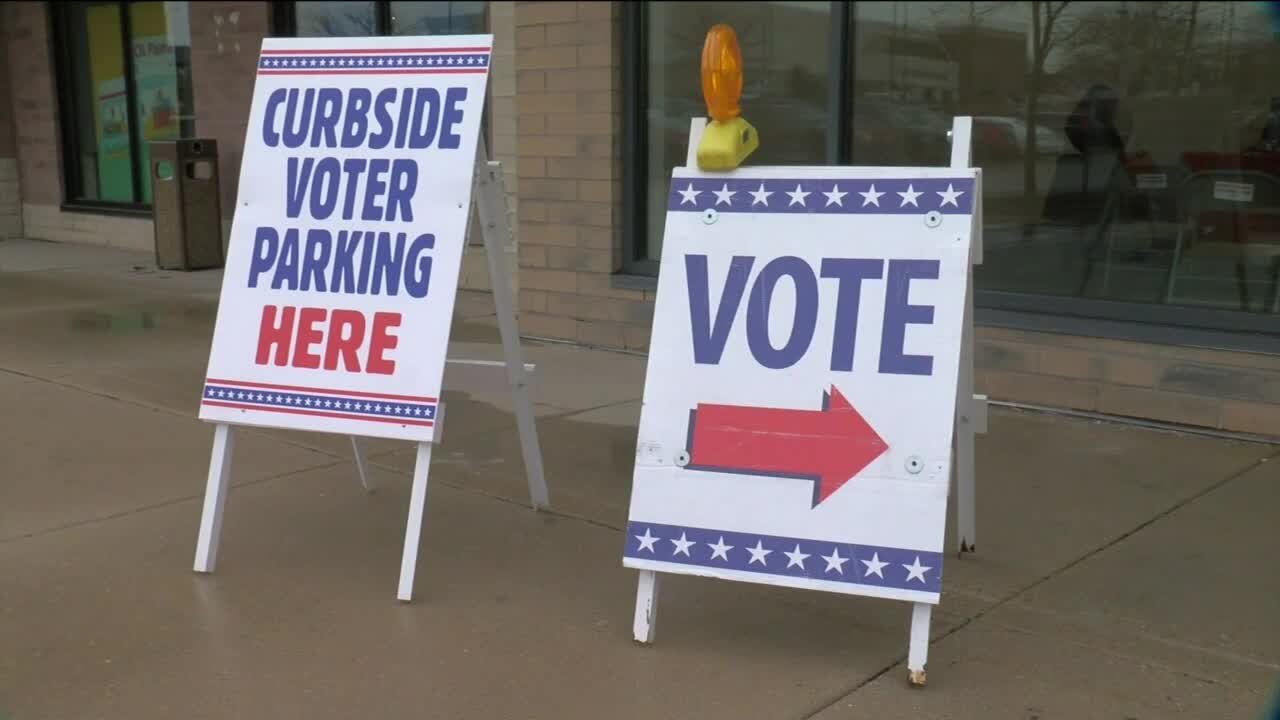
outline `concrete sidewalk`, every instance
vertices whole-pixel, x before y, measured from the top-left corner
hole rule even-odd
[[[394,600],[413,452],[408,443],[369,443],[381,489],[368,496],[357,483],[344,438],[277,431],[240,431],[218,574],[198,577],[191,569],[212,430],[195,419],[220,275],[157,272],[148,257],[106,250],[6,240],[0,247],[0,592],[0,719],[115,718],[723,718],[973,718],[1259,718],[1280,677],[1280,448],[1042,415],[996,411],[979,447],[979,552],[960,561],[949,555],[924,690],[908,689],[904,664],[909,610],[904,604],[673,576],[664,583],[657,644],[646,649],[630,641],[635,574],[620,565],[644,365],[642,358],[531,342],[525,353],[539,368],[536,404],[554,513],[529,511],[517,438],[501,380],[450,372],[446,377],[447,431],[434,457],[414,603]],[[499,360],[500,350],[487,295],[464,295],[458,304],[451,355]]]

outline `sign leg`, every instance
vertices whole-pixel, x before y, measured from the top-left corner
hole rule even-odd
[[[350,439],[352,447],[353,455],[359,479],[362,486],[366,491],[371,493],[376,490],[376,486],[373,482],[368,470],[366,458],[359,437],[352,435]]]
[[[530,490],[532,504],[535,509],[550,509],[550,501],[544,474],[543,461],[529,396],[528,381],[523,361],[515,312],[505,265],[504,249],[510,232],[502,186],[500,162],[485,162],[486,156],[482,145],[476,174],[478,179],[476,203],[480,218],[493,295],[521,444],[521,450]]]
[[[216,565],[225,503],[234,448],[234,435],[230,425],[219,423],[215,427],[209,472],[203,506],[194,565],[194,571],[202,573],[212,573]]]
[[[423,520],[430,462],[433,444],[427,442],[418,443],[403,552],[398,594],[398,599],[408,603],[412,597],[420,538]]]
[[[656,629],[656,619],[658,607],[659,575],[656,571],[640,570],[639,574],[633,628],[634,639],[638,642],[644,644],[650,644],[654,641]]]
[[[926,684],[926,666],[929,642],[932,605],[925,603],[913,603],[912,608],[908,658],[909,682],[912,686],[921,687]]]
[[[957,385],[955,436],[955,449],[953,465],[957,492],[957,506],[958,553],[974,552],[976,545],[975,432],[985,410],[985,397],[980,410],[974,394],[974,380],[973,347],[974,343],[972,289],[966,293],[965,319],[962,332],[960,360],[960,372]]]

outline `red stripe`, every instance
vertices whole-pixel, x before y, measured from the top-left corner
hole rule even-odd
[[[453,53],[490,53],[491,47],[453,47],[451,48],[404,48],[382,49],[307,49],[285,50],[263,49],[260,54],[267,55],[353,55],[366,54],[370,55],[404,53],[414,54]]]
[[[348,395],[354,397],[364,397],[378,399],[413,401],[428,403],[434,403],[438,400],[432,397],[400,395],[317,388],[312,387],[238,381],[207,378],[205,384],[215,384],[291,391],[304,392],[312,392],[333,395]]]
[[[357,75],[390,74],[396,75],[411,74],[477,74],[487,72],[482,68],[474,69],[414,69],[396,70],[390,69],[356,70],[325,69],[311,70],[260,70],[257,75]]]
[[[433,426],[433,421],[414,420],[395,418],[371,417],[320,411],[301,410],[293,408],[267,407],[204,400],[201,405],[247,410],[314,416],[342,419],[347,419],[429,427]]]

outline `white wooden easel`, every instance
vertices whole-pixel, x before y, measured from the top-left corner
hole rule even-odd
[[[987,432],[987,396],[974,394],[973,266],[982,262],[982,210],[981,173],[979,169],[975,189],[974,229],[971,244],[970,264],[965,303],[957,393],[952,471],[957,495],[958,540],[960,553],[972,551],[976,545],[975,492],[975,434]],[[638,643],[651,644],[655,639],[660,575],[655,571],[640,569],[633,623],[633,636]],[[909,681],[914,685],[924,685],[932,605],[927,603],[912,603],[908,656]],[[971,166],[972,117],[956,117],[949,135],[952,146],[950,168],[969,170]],[[685,167],[696,168],[696,149],[706,126],[706,118],[693,118],[691,122]]]
[[[529,394],[529,385],[535,366],[524,363],[504,253],[513,233],[509,223],[500,162],[488,160],[483,140],[478,144],[474,199],[479,216],[504,354],[503,361],[446,358],[447,366],[466,366],[492,370],[505,368],[512,397],[532,504],[535,509],[550,509],[550,502],[544,475],[541,451]],[[215,424],[213,447],[193,570],[200,573],[211,573],[215,570],[234,445],[234,436],[231,424]],[[411,601],[425,506],[427,483],[433,444],[441,442],[445,417],[445,405],[442,401],[437,408],[432,442],[418,442],[397,596],[403,602]],[[352,435],[350,439],[358,477],[363,487],[371,493],[376,486],[371,476],[360,438]]]

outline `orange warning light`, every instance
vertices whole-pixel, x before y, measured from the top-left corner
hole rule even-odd
[[[739,104],[744,86],[742,56],[734,30],[729,25],[717,24],[708,31],[704,44],[701,61],[701,81],[703,94],[711,120],[705,127],[697,146],[695,155],[698,168],[707,171],[728,171],[736,168],[760,145],[756,129],[742,117]]]
[[[741,114],[739,104],[743,86],[742,57],[734,30],[727,25],[717,24],[710,29],[705,39],[701,61],[701,81],[704,98],[711,118],[725,124]]]

